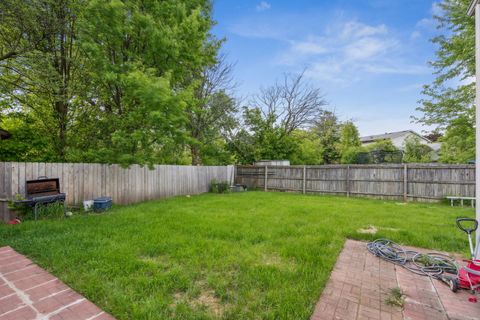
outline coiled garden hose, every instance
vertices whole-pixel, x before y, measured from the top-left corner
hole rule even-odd
[[[378,239],[367,244],[367,249],[376,256],[390,262],[403,267],[408,270],[416,274],[441,279],[443,273],[453,274],[456,275],[458,272],[458,266],[453,258],[443,254],[437,253],[422,253],[411,250],[407,250],[389,239]]]

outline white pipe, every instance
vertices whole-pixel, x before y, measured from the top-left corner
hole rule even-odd
[[[475,101],[476,111],[476,157],[475,165],[476,173],[475,186],[476,204],[475,208],[477,221],[480,221],[480,163],[479,159],[480,153],[480,4],[478,1],[475,5],[475,50],[476,72],[476,97]],[[480,242],[480,230],[477,230],[476,235],[476,239],[477,247]]]

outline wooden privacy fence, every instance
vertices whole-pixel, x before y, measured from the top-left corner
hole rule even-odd
[[[43,176],[51,178],[59,178],[61,191],[67,194],[67,203],[71,205],[79,205],[85,200],[101,196],[111,196],[114,203],[125,204],[178,195],[195,194],[209,191],[210,182],[214,179],[232,181],[234,166],[188,166],[158,165],[151,169],[134,165],[126,170],[118,165],[71,163],[32,163],[0,162],[0,219],[5,220],[9,218],[8,201],[14,199],[17,194],[25,195],[25,181]]]
[[[244,184],[251,188],[259,188],[265,190],[293,191],[305,193],[316,193],[374,197],[389,199],[396,199],[426,201],[441,200],[448,196],[456,196],[475,197],[475,165],[418,164],[385,164],[383,165],[335,165],[313,166],[267,166],[263,167],[247,166],[236,166],[235,183]]]

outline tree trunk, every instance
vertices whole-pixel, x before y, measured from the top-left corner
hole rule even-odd
[[[66,161],[66,156],[67,134],[67,124],[68,118],[67,114],[68,110],[68,106],[64,101],[56,102],[56,107],[58,126],[58,140],[56,144],[57,154],[58,158],[62,161]]]
[[[57,154],[61,161],[66,161],[67,131],[69,104],[70,71],[70,66],[72,55],[72,50],[74,33],[73,28],[74,22],[74,18],[68,15],[67,2],[63,2],[62,1],[58,18],[60,26],[58,57],[54,62],[59,79],[59,87],[56,95],[55,110],[57,114],[58,126],[58,137]]]
[[[191,145],[190,147],[191,151],[192,165],[200,165],[202,164],[202,160],[200,154],[200,149],[198,145]]]

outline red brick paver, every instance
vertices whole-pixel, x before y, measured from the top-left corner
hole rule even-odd
[[[0,250],[0,320],[31,320],[36,319],[41,320],[58,319],[93,320],[114,319],[111,315],[107,314],[85,298],[67,286],[58,279],[33,263],[31,260],[16,252],[11,247],[2,247]]]
[[[454,293],[444,284],[436,280],[414,274],[403,268],[378,258],[368,252],[365,242],[347,240],[343,249],[338,258],[330,278],[314,310],[311,320],[399,320],[480,320],[480,302],[475,304],[468,301],[469,292],[463,291]],[[387,305],[385,301],[389,295],[389,289],[400,287],[406,297],[403,309],[398,307]]]

